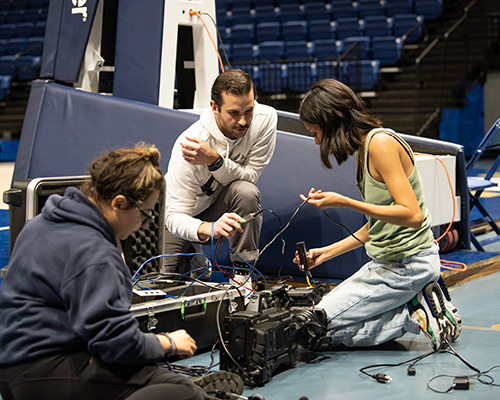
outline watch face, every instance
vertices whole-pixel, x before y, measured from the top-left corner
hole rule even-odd
[[[220,168],[223,164],[223,158],[221,157],[219,157],[212,165],[208,166],[208,167],[210,171],[214,171]]]

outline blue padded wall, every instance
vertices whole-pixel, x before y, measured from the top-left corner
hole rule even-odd
[[[114,78],[113,83],[113,90],[114,96],[158,105],[159,97],[161,56],[163,28],[164,0],[149,0],[146,8],[143,2],[135,0],[120,0],[118,7]],[[136,17],[141,14],[141,18]]]
[[[197,115],[129,100],[84,92],[48,81],[37,80],[33,84],[18,151],[13,180],[29,178],[82,175],[87,173],[88,163],[104,150],[144,141],[157,145],[162,153],[161,168],[166,171],[172,145],[179,134],[197,119]],[[325,170],[320,164],[318,148],[311,137],[278,131],[276,151],[272,160],[258,182],[262,195],[262,207],[271,210],[279,216],[284,226],[301,202],[300,193],[307,194],[311,187],[337,191],[348,196],[360,198],[354,180],[355,164],[354,159],[350,159],[340,167],[335,166],[333,170]],[[291,261],[295,251],[295,242],[304,240],[309,248],[328,244],[344,237],[347,233],[331,222],[313,206],[305,205],[297,215],[283,235],[286,245],[281,274],[301,275],[298,269]],[[363,248],[316,268],[314,276],[320,278],[344,279],[359,268],[366,259]],[[278,274],[281,262],[281,241],[279,237],[263,254],[256,267],[265,274]],[[363,215],[344,209],[328,210],[331,217],[354,231],[365,222]],[[280,230],[277,218],[269,212],[265,212],[260,244],[261,250]],[[221,248],[219,262],[224,265],[224,253]]]

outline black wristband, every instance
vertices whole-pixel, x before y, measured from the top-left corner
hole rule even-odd
[[[217,170],[221,167],[222,167],[224,161],[221,155],[213,164],[209,165],[208,166],[209,171],[213,172]]]

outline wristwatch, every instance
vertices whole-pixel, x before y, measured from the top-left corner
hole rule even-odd
[[[208,166],[209,171],[213,172],[217,170],[221,167],[222,167],[223,163],[223,158],[221,155],[213,164],[209,165]]]

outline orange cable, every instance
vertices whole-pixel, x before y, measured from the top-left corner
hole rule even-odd
[[[225,71],[223,64],[222,59],[219,52],[217,48],[217,46],[212,37],[199,11],[195,11],[191,9],[190,11],[189,9],[189,14],[190,16],[197,15],[200,19],[213,45],[219,60],[220,65],[222,72],[226,72]]]

